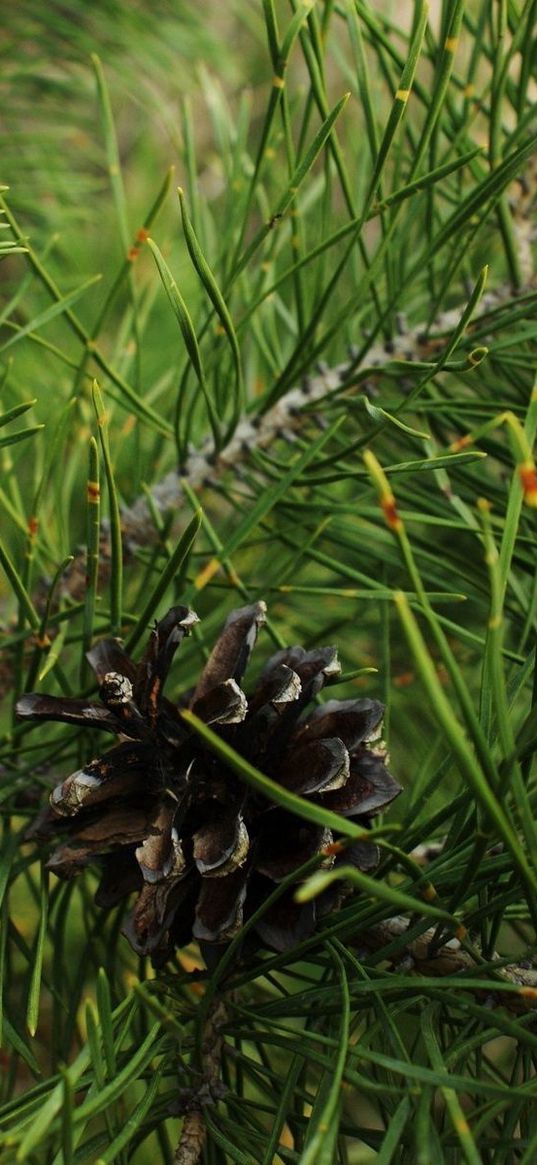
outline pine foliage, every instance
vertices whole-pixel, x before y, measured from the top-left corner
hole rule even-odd
[[[406,5],[353,0],[190,5],[185,2],[43,5],[28,0],[8,13],[1,86],[4,127],[2,221],[0,566],[2,737],[0,880],[0,1165],[82,1165],[86,1162],[343,1165],[531,1165],[537,1159],[536,1052],[537,795],[534,770],[537,480],[531,452],[537,427],[534,226],[536,178],[536,0],[410,0]],[[155,621],[175,603],[193,607],[201,618],[170,675],[169,695],[190,691],[230,610],[264,600],[270,611],[257,667],[284,646],[337,644],[342,665],[337,698],[371,697],[387,706],[384,733],[402,795],[368,833],[382,855],[378,870],[308,868],[279,885],[306,903],[344,876],[354,892],[291,952],[250,949],[240,932],[215,968],[206,971],[195,943],[178,951],[157,974],[121,934],[126,906],[104,912],[95,903],[96,873],[61,883],[47,869],[50,846],[26,838],[51,789],[97,753],[85,726],[17,721],[14,703],[26,692],[95,699],[95,684],[85,654],[101,637],[118,636],[135,659]]]

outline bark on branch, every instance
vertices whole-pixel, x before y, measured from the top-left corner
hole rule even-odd
[[[227,1008],[223,1000],[216,1000],[209,1012],[202,1032],[201,1055],[202,1084],[192,1102],[192,1106],[184,1118],[179,1142],[173,1160],[173,1165],[197,1165],[202,1154],[207,1132],[203,1112],[203,1103],[217,1093],[220,1080],[222,1043],[223,1043],[222,1028],[227,1016]]]
[[[479,976],[479,966],[464,949],[458,939],[453,938],[436,950],[432,948],[435,931],[431,928],[407,943],[398,958],[413,973],[441,978],[471,971]],[[494,1000],[494,985],[492,979],[488,995],[491,1000],[519,1013],[537,1009],[537,969],[514,963],[494,969],[494,974],[497,978],[518,988],[517,993],[498,992]],[[410,924],[410,920],[400,915],[376,926],[360,937],[360,946],[370,952],[381,950],[404,935]],[[495,954],[492,961],[500,960],[500,956]]]

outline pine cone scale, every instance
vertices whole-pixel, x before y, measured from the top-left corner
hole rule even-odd
[[[217,724],[229,724],[240,723],[245,719],[248,708],[248,703],[244,693],[235,680],[231,678],[223,681],[216,686],[208,690],[192,704],[192,711],[208,725]]]
[[[138,669],[129,656],[124,650],[118,640],[114,638],[107,638],[100,641],[89,650],[86,657],[100,686],[103,682],[106,675],[112,672],[120,674],[128,678],[133,685],[136,683]]]
[[[79,726],[99,729],[117,735],[122,731],[122,721],[107,708],[91,702],[80,699],[67,699],[63,697],[48,696],[37,693],[29,693],[22,696],[17,703],[17,715],[19,719],[26,719],[37,722],[42,721],[54,721],[73,724]]]
[[[351,770],[349,779],[343,788],[318,795],[319,803],[334,812],[346,817],[362,816],[377,812],[392,801],[400,792],[401,788],[385,767],[383,759],[372,756],[366,749],[362,754],[351,759]]]
[[[176,809],[176,803],[169,800],[162,803],[154,816],[148,829],[145,834],[141,843],[135,850],[135,856],[141,871],[144,881],[151,883],[158,882],[169,876],[173,870],[174,874],[182,873],[186,865],[184,855],[180,855],[173,843],[172,832]]]
[[[288,756],[275,775],[280,783],[289,790],[303,796],[338,788],[345,785],[350,775],[350,761],[349,752],[339,737],[316,740],[291,749]]]
[[[212,943],[221,943],[231,940],[239,931],[243,923],[243,909],[246,896],[249,873],[248,867],[242,865],[226,877],[219,880],[203,881],[197,903],[193,934],[198,941]]]
[[[249,851],[249,835],[241,813],[227,813],[209,823],[193,835],[193,855],[196,866],[202,876],[215,878],[225,876],[233,871],[245,862]]]
[[[296,741],[300,743],[318,740],[324,737],[338,737],[351,752],[364,742],[369,742],[382,721],[384,710],[383,705],[378,701],[366,698],[350,701],[330,700],[314,710],[306,725],[298,731]]]
[[[193,697],[193,705],[208,692],[230,678],[240,682],[256,640],[259,628],[266,620],[266,605],[262,601],[231,613],[202,673]]]

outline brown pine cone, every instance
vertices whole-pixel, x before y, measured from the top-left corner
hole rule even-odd
[[[71,878],[92,861],[100,864],[102,875],[95,901],[107,909],[134,891],[138,896],[124,931],[136,951],[162,964],[174,948],[196,938],[203,947],[228,942],[280,881],[317,854],[328,864],[333,833],[272,804],[245,784],[188,728],[177,706],[162,694],[176,648],[198,620],[194,612],[178,605],[156,624],[141,662],[133,662],[116,639],[103,639],[87,655],[100,685],[100,703],[36,694],[23,695],[16,706],[19,718],[37,721],[55,720],[112,732],[121,742],[65,779],[51,794],[50,805],[29,833],[34,838],[64,837],[47,864],[58,877]],[[312,699],[340,669],[334,646],[307,650],[297,646],[276,652],[268,661],[248,700],[239,686],[259,629],[265,619],[265,604],[261,602],[231,612],[187,705],[246,759],[288,789],[364,826],[401,791],[385,766],[385,753],[371,743],[383,719],[383,705],[372,699],[332,700],[309,709]],[[255,929],[262,942],[280,951],[291,948],[314,932],[317,916],[335,905],[335,894],[301,905],[294,902],[292,888],[259,917]],[[363,870],[375,868],[379,858],[375,844],[359,842],[346,847],[343,858]]]

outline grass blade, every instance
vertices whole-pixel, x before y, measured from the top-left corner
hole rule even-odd
[[[344,965],[334,944],[329,943],[328,948],[336,965],[340,984],[341,1002],[341,1019],[338,1040],[338,1050],[333,1068],[330,1072],[330,1083],[329,1092],[321,1111],[317,1114],[313,1111],[305,1148],[301,1156],[301,1165],[331,1165],[335,1158],[336,1144],[339,1128],[339,1111],[342,1100],[342,1083],[348,1052],[351,1018],[349,989]]]
[[[149,238],[148,243],[153,254],[162,282],[170,303],[178,322],[188,354],[190,358],[205,403],[208,419],[216,449],[220,449],[222,442],[222,435],[220,429],[220,422],[206,380],[202,364],[200,351],[194,327],[183,297],[171,272],[158,247],[153,240]]]
[[[100,492],[98,447],[95,438],[91,437],[89,443],[89,460],[86,493],[86,554],[87,558],[86,573],[87,578],[84,599],[84,609],[81,664],[80,669],[80,684],[84,687],[87,665],[85,654],[91,647],[97,595],[100,542]]]
[[[241,411],[245,405],[245,398],[239,347],[233,323],[224,299],[213,274],[202,252],[186,210],[183,190],[178,189],[184,235],[193,265],[213,305],[222,327],[228,339],[232,354],[235,372],[232,417],[223,437],[224,443],[228,441],[238,421]]]
[[[35,1036],[38,1022],[41,984],[41,978],[43,967],[44,949],[47,932],[49,892],[48,877],[48,872],[43,862],[41,868],[40,897],[40,909],[38,930],[33,958],[33,966],[28,996],[26,1018],[27,1027],[31,1037]]]
[[[156,610],[162,597],[175,576],[187,561],[195,541],[202,519],[202,512],[198,509],[180,538],[174,551],[162,572],[156,587],[150,595],[141,613],[136,626],[127,639],[125,646],[128,651],[132,651],[144,634],[150,619]]]
[[[121,632],[122,622],[123,562],[123,556],[119,502],[115,483],[108,438],[108,421],[98,383],[93,381],[93,400],[98,426],[108,491],[110,518],[111,567],[110,582],[110,605],[111,633],[118,636]]]

